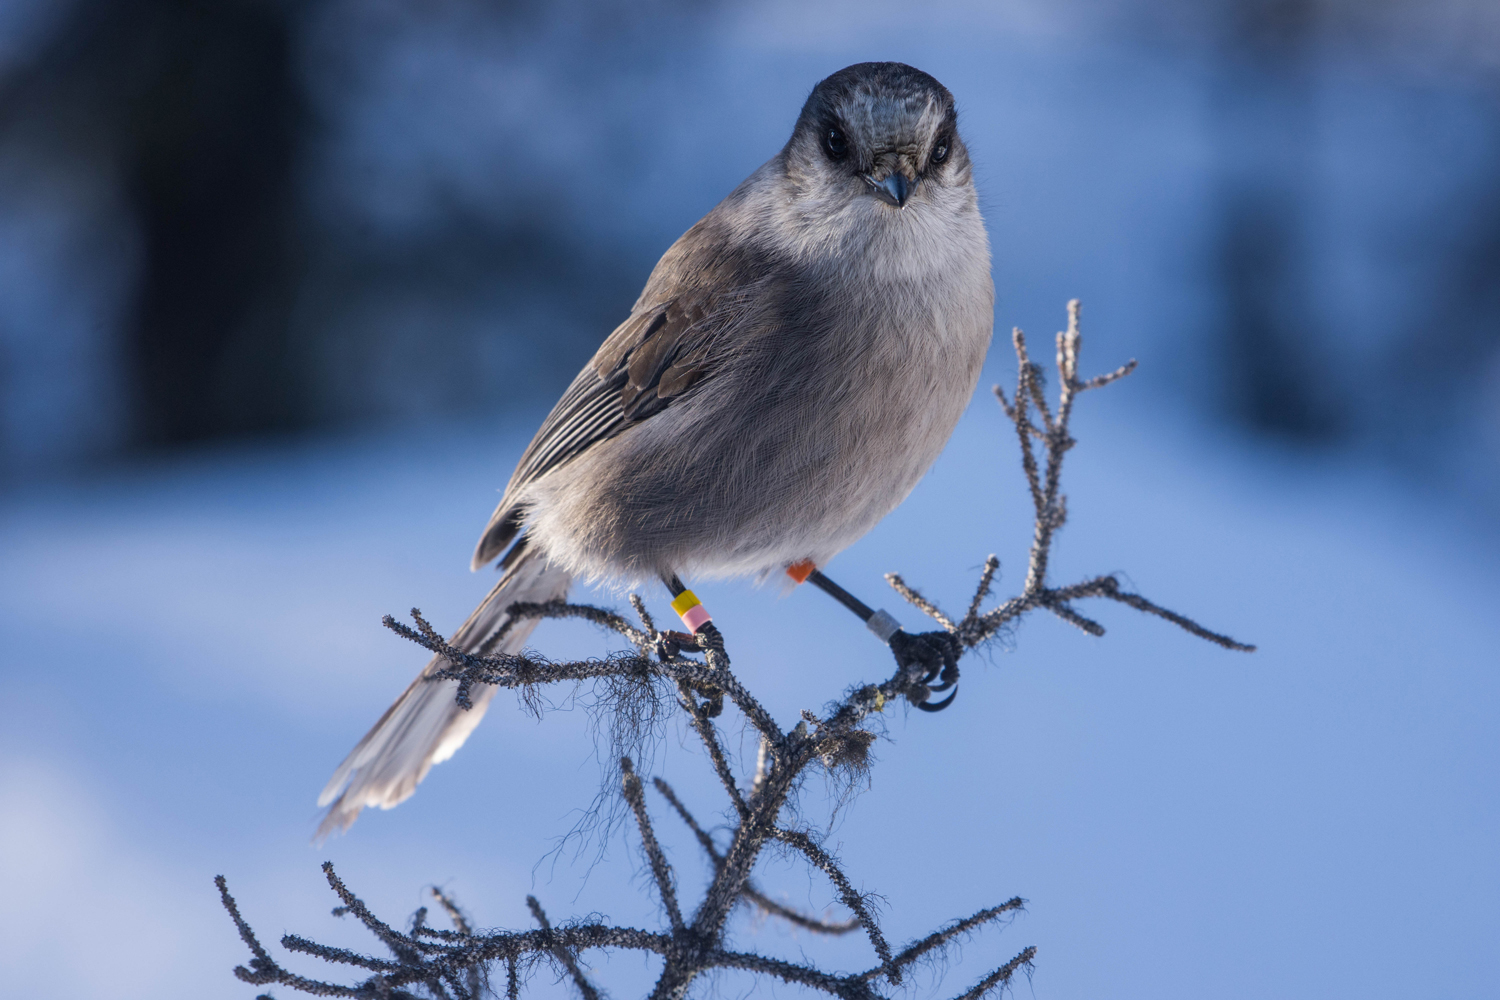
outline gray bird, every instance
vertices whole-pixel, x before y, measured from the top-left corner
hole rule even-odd
[[[992,333],[993,297],[988,240],[950,92],[931,76],[901,63],[860,63],[818,83],[804,105],[788,143],[665,252],[630,313],[573,381],[522,456],[472,558],[475,569],[501,556],[502,578],[451,640],[464,651],[520,652],[536,621],[526,619],[494,641],[513,603],[563,599],[574,579],[632,585],[656,578],[681,591],[678,576],[766,578],[795,566],[821,566],[862,536],[904,499],[938,456],[973,393]],[[476,686],[469,711],[456,705],[454,681],[424,681],[446,663],[436,657],[349,754],[323,791],[318,804],[329,806],[318,835],[349,827],[365,806],[393,807],[411,794],[433,764],[449,759],[478,724],[495,689]]]

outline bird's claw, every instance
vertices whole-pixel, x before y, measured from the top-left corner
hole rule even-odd
[[[706,654],[715,653],[722,657],[725,664],[729,663],[723,635],[710,620],[700,625],[694,634],[694,641],[697,649]]]
[[[706,653],[713,649],[723,655],[723,636],[710,622],[700,627],[696,635],[677,631],[668,631],[657,634],[656,653],[661,662],[668,662],[684,652],[695,652]],[[702,687],[694,686],[693,690],[705,699],[700,706],[706,716],[712,718],[721,714],[723,707],[723,692],[715,687]]]
[[[940,702],[934,704],[927,701],[930,694],[955,687],[959,674],[958,661],[962,653],[962,646],[957,637],[946,631],[935,631],[913,634],[898,630],[888,641],[899,667],[905,670],[918,666],[925,672],[920,680],[913,684],[908,697],[917,708],[930,712],[940,711],[950,705],[956,695],[956,691]]]
[[[932,713],[941,711],[951,705],[956,697],[957,692],[956,688],[948,697],[939,702],[922,701],[915,704],[916,708],[922,711]]]
[[[701,652],[697,638],[693,635],[678,631],[665,631],[658,634],[656,645],[656,653],[660,661],[664,663],[674,659],[683,652]]]

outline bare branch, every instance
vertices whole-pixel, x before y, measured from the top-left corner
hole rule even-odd
[[[352,914],[403,962],[411,962],[417,958],[417,949],[413,947],[415,943],[377,918],[360,899],[349,890],[337,875],[331,861],[323,862],[322,868],[329,885],[340,898],[348,912]]]
[[[399,1000],[415,996],[403,987],[419,984],[431,997],[476,997],[476,979],[487,962],[504,958],[510,967],[511,992],[519,992],[517,960],[524,955],[551,954],[579,979],[582,975],[572,953],[588,948],[614,948],[640,950],[665,955],[674,947],[671,937],[632,929],[592,924],[553,929],[534,899],[527,899],[543,930],[476,936],[424,927],[420,912],[411,935],[402,935],[374,917],[325,864],[331,884],[345,904],[336,911],[356,915],[364,925],[384,941],[397,957],[395,961],[378,959],[288,935],[282,938],[283,947],[333,963],[353,966],[377,973],[365,982],[353,986],[308,979],[285,970],[271,958],[239,916],[237,907],[220,878],[221,897],[252,953],[251,969],[236,968],[236,977],[256,985],[276,983],[316,996],[384,997]],[[587,1000],[598,1000],[599,993],[583,978],[579,985]]]
[[[909,945],[892,959],[892,964],[899,968],[905,968],[933,950],[943,948],[957,938],[1006,914],[1018,912],[1024,908],[1025,902],[1019,896],[997,906],[988,908],[939,930]],[[870,979],[884,973],[884,966],[878,966],[862,973],[862,978]]]
[[[1162,618],[1176,625],[1194,635],[1231,650],[1253,652],[1258,648],[1254,645],[1241,643],[1227,636],[1207,629],[1188,618],[1158,605],[1139,595],[1118,590],[1117,581],[1112,577],[1106,577],[1110,586],[1101,596],[1126,604],[1136,609]]]
[[[842,936],[860,928],[860,921],[856,918],[839,921],[822,920],[771,899],[762,892],[755,884],[747,882],[743,890],[743,895],[746,900],[768,915],[779,918],[813,933],[831,936]]]
[[[1028,947],[1010,961],[983,979],[973,987],[960,996],[956,1000],[978,1000],[996,987],[1008,983],[1015,971],[1023,966],[1029,966],[1036,953],[1036,947]]]
[[[764,912],[815,933],[837,936],[845,934],[861,927],[857,918],[837,922],[821,920],[779,903],[764,895],[753,882],[747,880],[742,890],[743,898]],[[695,836],[717,871],[723,866],[724,859],[711,838],[682,803],[668,783],[659,777],[653,779],[653,784],[674,808]]]
[[[1024,334],[1017,328],[1012,335],[1019,370],[1014,403],[996,386],[997,399],[1017,431],[1023,469],[1032,495],[1035,512],[1034,533],[1023,592],[983,615],[977,613],[984,596],[978,595],[955,632],[967,647],[974,647],[1032,610],[1045,609],[1092,635],[1104,635],[1103,625],[1079,613],[1069,602],[1087,597],[1111,599],[1173,622],[1191,633],[1228,649],[1250,651],[1253,647],[1207,629],[1183,615],[1165,609],[1143,597],[1118,590],[1118,582],[1112,575],[1061,588],[1049,588],[1046,581],[1051,542],[1066,519],[1066,499],[1060,492],[1061,471],[1066,452],[1075,445],[1068,428],[1076,394],[1112,383],[1136,369],[1134,360],[1109,373],[1082,382],[1076,377],[1081,346],[1081,304],[1075,299],[1068,303],[1068,328],[1057,335],[1058,409],[1053,417],[1041,391],[1041,372],[1028,355]],[[1038,431],[1028,415],[1028,406],[1036,406],[1046,431]],[[1042,441],[1045,466],[1040,466],[1030,440],[1035,436]],[[990,578],[988,566],[979,590],[987,591]]]
[[[953,622],[935,605],[913,588],[906,584],[900,575],[893,573],[889,573],[884,576],[890,586],[898,592],[902,597],[939,623],[944,628],[950,631],[957,630],[957,625]]]
[[[962,624],[967,625],[976,620],[983,601],[990,593],[994,577],[1000,566],[1000,560],[992,553],[987,559],[983,568],[980,580]]]
[[[675,810],[693,834],[713,862],[716,868],[722,863],[722,858],[709,834],[701,827],[667,782],[659,777],[654,777],[653,785]]]
[[[516,602],[505,609],[509,619],[506,625],[487,641],[484,651],[488,652],[515,622],[532,618],[568,619],[573,618],[582,619],[625,636],[640,646],[645,640],[644,635],[621,616],[610,610],[589,605],[571,604],[561,600],[546,602]]]
[[[280,944],[289,951],[312,955],[331,963],[348,965],[376,972],[389,973],[399,973],[408,969],[412,963],[378,959],[349,950],[321,944],[295,935],[283,935]]]
[[[656,627],[643,599],[638,594],[632,593],[629,597],[629,601],[642,623],[649,637],[654,640],[657,634]]]
[[[443,908],[459,934],[464,935],[469,935],[473,933],[468,919],[452,898],[443,893],[438,887],[432,885],[430,892]]]
[[[435,886],[431,886],[430,892],[443,908],[454,926],[456,933],[461,936],[469,937],[473,935],[472,925],[454,900]],[[481,967],[476,965],[467,971],[466,982],[469,997],[477,999],[480,995],[482,987],[483,971]],[[413,927],[413,935],[415,936],[419,928]],[[425,909],[418,911],[419,915],[425,913]]]
[[[1024,334],[1019,328],[1013,328],[1013,342],[1018,360],[1017,386],[1013,404],[1008,409],[1017,433],[1020,446],[1023,472],[1027,481],[1036,514],[1039,519],[1045,514],[1046,507],[1041,488],[1040,475],[1030,441],[1033,436],[1045,439],[1049,437],[1031,423],[1028,412],[1028,405],[1033,396],[1032,382],[1035,376],[1035,371],[1026,354]]]
[[[246,982],[255,985],[278,981],[274,978],[260,978],[270,970],[276,969],[276,964],[255,936],[253,931],[241,915],[234,899],[227,889],[227,879],[222,875],[217,875],[214,880],[221,896],[221,902],[229,914],[242,940],[252,953],[251,970],[239,965],[234,971],[237,977]]]
[[[678,656],[663,662],[636,652],[611,654],[607,657],[557,663],[535,654],[490,653],[483,655],[470,654],[449,644],[413,609],[418,628],[412,629],[388,615],[382,619],[387,628],[448,660],[451,667],[434,672],[428,680],[449,679],[459,681],[458,702],[467,708],[473,705],[467,693],[475,682],[505,688],[630,675],[658,675],[700,690],[721,689],[756,728],[775,743],[783,735],[771,716],[728,669],[727,659],[721,655],[716,666]],[[648,637],[607,612],[587,606],[553,603],[512,606],[536,617],[583,617],[591,620],[601,615],[622,623],[624,631],[646,644]]]
[[[1042,423],[1042,432],[1040,436],[1046,437],[1056,432],[1056,424],[1045,397],[1045,373],[1041,366],[1034,362],[1028,362],[1029,374],[1026,384],[1032,405],[1036,408]]]
[[[860,922],[887,971],[888,978],[897,985],[901,982],[901,971],[893,964],[890,949],[866,904],[865,897],[857,892],[832,857],[804,833],[783,828],[776,828],[773,832],[773,837],[804,853],[813,864],[824,872],[834,884],[844,905],[849,908]]]
[[[641,781],[628,757],[622,757],[620,762],[624,795],[635,815],[645,850],[663,903],[667,911],[674,932],[680,932],[685,928],[676,896],[672,870],[654,834],[645,802]]]
[[[1075,610],[1065,603],[1056,600],[1045,602],[1043,606],[1060,618],[1087,633],[1096,636],[1102,636],[1106,633],[1104,627],[1098,623],[1079,614]]]
[[[997,398],[1006,416],[1014,421],[1015,419],[1015,410],[1005,395],[1002,387],[998,384],[992,386],[992,391]]]
[[[561,943],[550,949],[551,953],[564,967],[572,978],[584,1000],[600,1000],[600,994],[587,977],[579,965],[572,949]],[[526,900],[533,917],[544,931],[551,937],[552,928],[546,914],[538,900],[534,896],[528,895]]]
[[[1005,413],[1013,422],[1017,420],[1016,411],[1005,395],[1003,388],[997,384],[992,386],[992,392],[996,397]],[[1029,421],[1029,417],[1024,415],[1019,419],[1025,432],[1041,440],[1046,440],[1046,434]]]
[[[692,725],[708,752],[714,768],[738,813],[743,817],[748,816],[748,808],[741,793],[713,723],[686,685],[679,685],[679,691],[682,705],[688,711]]]
[[[1134,358],[1111,372],[1094,377],[1077,385],[1077,391],[1081,392],[1102,387],[1120,379],[1132,373],[1137,367],[1137,362]]]
[[[718,687],[725,693],[751,724],[764,736],[775,743],[783,739],[783,734],[771,716],[743,686],[726,665],[720,667],[706,666],[695,661],[680,658],[662,665],[663,671],[675,681],[685,681],[692,687],[703,689]]]
[[[857,978],[833,976],[813,968],[753,954],[721,951],[705,956],[709,966],[741,969],[775,977],[789,983],[808,986],[838,997],[850,1000],[879,1000],[879,996],[864,982]]]

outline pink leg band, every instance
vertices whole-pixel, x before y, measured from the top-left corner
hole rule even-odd
[[[702,625],[712,620],[711,616],[702,605],[698,604],[679,615],[690,632],[695,632]]]

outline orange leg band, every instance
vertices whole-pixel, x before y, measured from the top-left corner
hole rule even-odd
[[[803,584],[817,567],[812,560],[803,560],[787,567],[786,572],[797,584]]]

